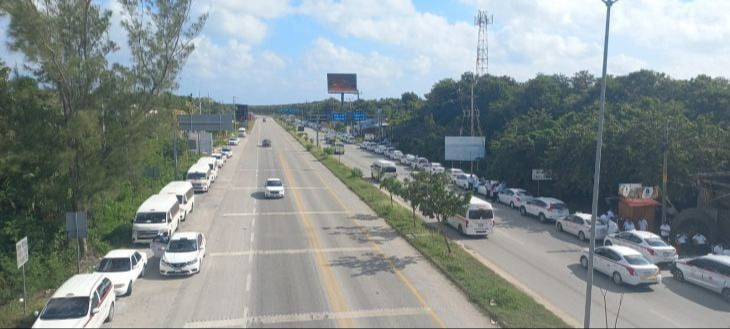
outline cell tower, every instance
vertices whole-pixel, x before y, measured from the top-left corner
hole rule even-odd
[[[476,67],[474,74],[474,79],[471,86],[471,105],[470,109],[465,117],[468,117],[470,129],[470,136],[481,136],[481,126],[479,120],[480,115],[479,110],[475,107],[474,90],[479,77],[488,73],[488,25],[493,24],[493,16],[490,16],[486,10],[479,10],[475,17],[475,24],[478,28],[477,48]]]

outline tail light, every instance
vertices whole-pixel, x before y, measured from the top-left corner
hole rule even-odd
[[[632,267],[627,267],[627,269],[630,275],[632,276],[636,276],[636,270]]]

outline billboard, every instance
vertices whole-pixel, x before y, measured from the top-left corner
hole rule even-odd
[[[247,121],[248,117],[248,105],[236,104],[235,116],[235,120],[238,122],[242,122]]]
[[[533,169],[532,172],[532,180],[535,181],[548,181],[553,180],[552,173],[551,171],[543,169]]]
[[[187,131],[230,131],[234,130],[233,124],[234,118],[234,113],[227,113],[225,114],[210,114],[178,115],[178,121],[180,129]]]
[[[485,137],[445,137],[445,160],[458,161],[471,161],[485,157]]]
[[[356,74],[335,74],[327,73],[327,79],[328,93],[335,94],[358,94],[357,83],[357,78]]]

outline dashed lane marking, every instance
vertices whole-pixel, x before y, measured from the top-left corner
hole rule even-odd
[[[235,217],[258,216],[286,216],[309,215],[336,215],[349,214],[349,212],[341,211],[316,211],[312,212],[279,212],[257,213],[229,213],[223,214],[223,217]]]
[[[210,253],[207,257],[238,257],[249,256],[250,258],[254,255],[262,256],[271,255],[292,255],[299,254],[322,253],[336,253],[357,252],[372,251],[372,248],[368,247],[352,247],[348,248],[336,248],[314,249],[299,249],[277,250],[258,250],[234,252],[226,252]]]

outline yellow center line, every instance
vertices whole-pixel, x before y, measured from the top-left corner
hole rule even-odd
[[[306,212],[302,212],[300,216],[305,226],[305,230],[310,243],[315,251],[316,250],[315,254],[319,271],[323,275],[322,282],[324,286],[329,300],[332,305],[334,312],[340,313],[349,311],[346,303],[337,284],[335,277],[326,258],[322,252],[321,244],[317,236],[314,228]],[[288,182],[293,182],[287,161],[282,156],[280,152],[277,152],[285,177]],[[340,318],[338,321],[340,328],[354,328],[354,323],[352,318]],[[293,190],[292,192],[297,208],[302,211],[305,209],[298,190]]]
[[[391,268],[404,285],[409,289],[418,300],[421,305],[426,309],[434,321],[438,324],[440,328],[447,328],[447,326],[443,320],[438,316],[428,304],[425,299],[412,284],[396,266],[391,259],[386,256],[382,248],[374,242],[366,228],[359,224],[354,218],[354,214],[352,211],[333,190],[320,174],[317,170],[316,172],[309,161],[305,161],[310,170],[312,170],[322,183],[327,187],[327,191],[332,195],[339,204],[348,214],[348,218],[366,237],[371,247],[387,261]],[[294,146],[291,140],[287,138],[287,140],[294,148]]]

